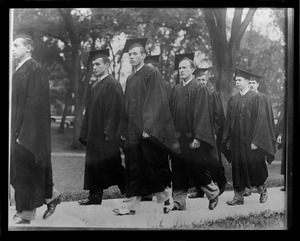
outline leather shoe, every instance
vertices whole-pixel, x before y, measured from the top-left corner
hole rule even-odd
[[[282,191],[286,191],[286,189],[287,188],[283,187],[279,189]]]
[[[200,191],[196,191],[188,195],[188,198],[204,198],[204,193],[202,191],[198,192]]]
[[[43,215],[44,220],[45,219],[52,215],[53,214],[55,210],[57,205],[61,203],[61,199],[60,194],[58,197],[53,200],[49,203],[47,205],[47,209]]]
[[[217,206],[218,202],[218,196],[213,199],[209,201],[209,210],[212,210]]]
[[[172,198],[171,198],[169,199],[164,202],[163,212],[166,214],[170,212],[172,209],[173,211],[174,203]]]
[[[14,215],[13,219],[16,225],[17,224],[30,224],[31,221],[29,220],[23,219],[20,217],[16,215]]]
[[[259,198],[260,203],[265,203],[267,201],[268,195],[266,187],[264,190],[260,195],[260,200]]]
[[[124,207],[120,207],[120,208],[113,209],[113,212],[117,214],[118,215],[135,215],[135,210],[130,210]]]
[[[83,200],[79,200],[78,203],[81,205],[101,205],[102,201],[102,199],[81,199]]]
[[[182,211],[186,209],[186,207],[184,206],[179,206],[179,204],[174,203],[172,210],[173,211]]]
[[[227,204],[232,206],[239,205],[243,205],[244,203],[244,201],[234,199],[230,201],[225,202],[227,203]]]

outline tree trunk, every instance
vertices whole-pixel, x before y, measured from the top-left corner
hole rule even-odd
[[[241,21],[243,12],[243,9],[237,8],[235,10],[234,17],[232,23],[230,41],[227,40],[226,27],[226,13],[227,9],[204,9],[205,20],[209,31],[211,46],[212,46],[213,66],[215,76],[216,80],[216,88],[219,92],[223,102],[224,110],[226,114],[229,99],[232,95],[233,85],[233,74],[235,70],[235,65],[238,52],[240,48],[241,39],[247,27],[251,21],[255,13],[256,9],[249,9],[249,10],[243,22]]]

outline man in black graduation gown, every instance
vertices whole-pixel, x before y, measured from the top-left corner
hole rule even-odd
[[[116,214],[123,215],[134,214],[139,208],[141,197],[154,192],[158,203],[164,203],[163,211],[167,213],[171,210],[172,206],[170,170],[168,162],[161,160],[160,149],[164,148],[168,151],[179,152],[180,150],[170,112],[168,102],[159,72],[153,68],[144,64],[146,39],[128,39],[123,50],[124,53],[128,52],[131,65],[133,66],[134,72],[127,78],[125,90],[125,103],[120,130],[121,137],[125,142],[125,159],[126,181],[126,191],[122,206],[113,210]]]
[[[161,73],[159,66],[159,61],[160,55],[149,55],[151,56],[146,56],[144,62],[148,65],[155,68],[156,69],[160,72],[159,76],[162,76]],[[163,85],[165,89],[165,90],[168,100],[170,99],[171,91],[172,91],[172,87],[171,83],[165,80],[161,80],[163,81]]]
[[[156,74],[161,77],[162,77],[159,66],[160,59],[160,55],[149,55],[145,57],[144,62],[145,64],[154,68],[160,73]],[[165,91],[166,96],[167,94],[167,98],[169,101],[170,97],[172,88],[172,85],[168,82],[162,79],[161,81],[162,81]],[[169,155],[167,151],[164,149],[162,147],[160,151],[161,157],[162,162],[169,162]],[[153,197],[153,194],[150,194],[146,196],[142,196],[141,202],[142,201],[152,201]]]
[[[173,210],[186,210],[186,201],[188,189],[194,187],[200,187],[209,199],[209,209],[212,210],[217,206],[218,202],[219,188],[214,183],[211,178],[210,172],[208,167],[210,154],[214,154],[215,158],[217,158],[215,139],[213,131],[213,125],[210,113],[210,99],[208,90],[197,81],[193,76],[193,72],[195,69],[195,63],[189,58],[185,56],[189,54],[175,55],[175,69],[179,69],[180,77],[182,81],[174,87],[171,96],[171,111],[181,150],[180,154],[171,155],[172,165],[172,178],[174,206]]]
[[[34,46],[32,35],[22,31],[14,37],[12,49],[12,55],[18,64],[16,69],[12,77],[12,93],[11,116],[11,127],[10,180],[15,192],[16,213],[13,220],[18,224],[28,224],[36,217],[36,209],[44,204],[47,204],[47,209],[42,218],[47,218],[53,214],[57,206],[61,201],[60,194],[53,186],[51,156],[51,142],[50,129],[51,121],[49,91],[49,82],[45,71],[41,65],[31,57]]]
[[[82,144],[86,146],[85,172],[84,179],[84,190],[89,190],[89,195],[87,199],[79,200],[79,205],[86,205],[101,204],[102,200],[103,190],[117,184],[122,194],[125,190],[125,178],[124,167],[122,166],[121,155],[119,148],[117,137],[117,132],[119,124],[122,107],[123,97],[123,92],[120,83],[112,77],[109,73],[110,62],[109,57],[109,49],[90,51],[90,59],[92,60],[93,72],[97,80],[90,89],[87,102],[79,139]]]
[[[226,187],[227,180],[225,175],[225,171],[222,163],[221,146],[223,130],[224,127],[225,115],[221,98],[218,92],[214,87],[210,81],[209,83],[207,74],[210,68],[197,68],[193,73],[195,77],[201,84],[207,88],[210,96],[211,112],[213,122],[214,134],[215,135],[218,154],[218,159],[214,158],[211,156],[209,165],[213,181],[216,182],[220,190],[220,195],[223,193]],[[187,197],[191,198],[204,197],[204,193],[201,189],[196,187],[194,192]]]
[[[266,111],[267,120],[269,125],[268,126],[270,134],[272,138],[274,153],[276,152],[276,147],[275,143],[276,143],[275,131],[275,127],[273,111],[272,104],[270,99],[269,96],[262,92],[263,89],[261,84],[262,82],[263,77],[253,73],[251,73],[251,76],[249,82],[249,89],[259,94],[263,101],[265,111]],[[252,188],[250,187],[246,187],[245,190],[244,196],[250,196],[252,192]],[[270,164],[273,160],[271,156],[265,156],[265,158],[269,158],[267,160]]]
[[[267,199],[267,189],[265,183],[268,176],[268,172],[265,157],[267,155],[269,160],[274,159],[274,149],[272,139],[269,128],[270,124],[265,109],[264,100],[255,92],[249,89],[249,82],[251,73],[237,68],[235,75],[236,85],[239,91],[236,95],[232,96],[229,101],[228,106],[223,135],[223,144],[225,149],[230,152],[230,159],[228,160],[232,165],[232,173],[234,192],[234,196],[233,200],[227,202],[228,205],[243,205],[245,188],[255,186],[260,195],[259,202],[264,203]]]

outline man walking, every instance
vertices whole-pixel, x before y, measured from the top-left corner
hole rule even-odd
[[[123,52],[129,52],[130,63],[133,67],[134,73],[127,78],[125,92],[125,104],[123,112],[122,123],[120,127],[120,133],[123,140],[125,140],[125,159],[126,181],[126,191],[125,198],[121,207],[113,210],[117,215],[123,215],[134,214],[139,209],[141,197],[149,194],[154,193],[158,203],[164,203],[163,211],[167,213],[172,209],[171,184],[171,175],[168,162],[161,160],[160,150],[163,148],[170,152],[179,152],[180,150],[171,116],[167,99],[161,76],[159,76],[159,72],[153,68],[144,64],[144,60],[146,56],[145,47],[147,39],[127,39]]]
[[[238,93],[230,98],[227,111],[222,142],[226,150],[230,152],[231,159],[229,160],[232,164],[232,173],[234,192],[233,200],[227,202],[228,205],[243,205],[245,188],[248,187],[256,186],[259,194],[260,194],[260,203],[266,202],[267,198],[267,189],[265,183],[268,176],[268,172],[264,155],[267,155],[269,159],[274,159],[274,152],[272,140],[272,137],[269,131],[269,125],[264,107],[264,103],[260,95],[249,89],[249,81],[252,74],[244,70],[238,69],[237,68],[235,76],[236,85],[239,91]]]
[[[195,63],[189,58],[185,56],[189,54],[175,55],[175,70],[178,66],[181,81],[173,89],[171,96],[171,111],[181,150],[181,154],[175,154],[171,156],[172,162],[172,178],[174,206],[173,210],[186,210],[186,200],[188,189],[192,187],[200,187],[209,199],[209,209],[212,210],[217,206],[218,202],[219,189],[212,181],[210,173],[208,169],[209,159],[210,154],[213,153],[217,157],[215,138],[213,132],[213,126],[210,114],[209,94],[206,88],[204,87],[192,76],[195,69]]]
[[[212,178],[214,182],[216,182],[220,190],[219,197],[223,193],[226,187],[227,180],[225,175],[225,171],[222,163],[221,146],[225,117],[222,101],[220,96],[218,92],[209,80],[207,74],[210,68],[197,68],[193,74],[200,84],[206,87],[209,93],[210,99],[211,115],[213,122],[214,136],[215,136],[218,155],[218,158],[214,158],[211,154],[209,164]],[[204,197],[204,193],[201,189],[196,187],[194,192],[187,197],[191,198]]]
[[[119,148],[117,136],[117,131],[119,124],[123,100],[123,95],[122,88],[119,82],[112,77],[109,73],[110,62],[109,57],[109,49],[97,50],[90,53],[90,57],[93,67],[93,72],[97,80],[90,89],[87,102],[79,139],[82,144],[86,147],[85,172],[84,181],[84,190],[89,190],[89,195],[87,199],[79,200],[80,205],[98,205],[102,203],[103,190],[108,188],[113,185],[117,185],[123,195],[125,188],[125,183],[124,168],[122,165],[121,154]]]
[[[53,214],[57,206],[61,201],[60,194],[53,186],[51,156],[51,141],[50,130],[51,120],[50,113],[49,84],[47,76],[45,71],[41,65],[31,57],[34,49],[33,37],[24,31],[16,35],[13,42],[12,50],[12,54],[17,63],[17,67],[12,77],[12,94],[11,117],[11,136],[10,177],[11,183],[15,190],[16,213],[14,217],[15,224],[28,224],[35,219],[36,213],[36,209],[46,203],[47,209],[42,218],[47,218]]]

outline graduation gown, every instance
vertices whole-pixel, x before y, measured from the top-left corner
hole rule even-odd
[[[225,119],[225,115],[221,98],[218,92],[210,82],[208,82],[206,86],[207,89],[210,97],[211,113],[212,122],[213,122],[214,135],[216,135],[216,146],[218,157],[218,159],[213,158],[212,157],[210,161],[211,167],[211,171],[212,179],[216,182],[217,182],[219,187],[226,185],[227,181],[224,168],[222,164],[221,148],[222,142],[223,132]]]
[[[121,192],[125,190],[120,187],[124,186],[125,179],[124,174],[124,169],[122,165],[119,147],[116,134],[118,129],[122,107],[123,98],[123,94],[121,86],[119,82],[115,80],[112,76],[108,75],[103,79],[95,84],[89,91],[85,113],[83,119],[79,139],[82,144],[86,146],[85,170],[84,181],[84,190],[89,190],[97,188],[105,189],[113,185],[119,185]],[[104,139],[109,138],[109,140]]]
[[[269,96],[261,92],[257,92],[262,99],[266,114],[266,115],[268,126],[269,133],[270,135],[274,153],[276,152],[276,140],[275,125],[273,111],[272,104],[270,99]],[[272,155],[267,155],[267,160],[270,165],[274,159],[274,156]]]
[[[30,210],[42,206],[45,198],[51,198],[53,185],[51,159],[51,144],[50,127],[51,123],[49,93],[49,84],[47,76],[41,65],[33,59],[29,59],[17,70],[13,73],[12,80],[11,130],[11,168],[10,177],[11,183],[15,190],[16,209],[19,211],[24,210]]]
[[[264,101],[258,94],[250,90],[243,96],[239,93],[230,98],[228,105],[227,113],[224,127],[223,138],[223,142],[229,151],[231,157],[227,160],[232,162],[232,167],[233,185],[236,189],[253,186],[259,186],[265,183],[268,176],[268,172],[264,156],[270,156],[270,159],[274,158],[274,152],[272,140],[272,137],[269,130],[269,125],[267,115],[265,109]],[[251,142],[258,147],[256,150],[251,150]]]
[[[162,78],[154,68],[145,65],[127,78],[125,90],[125,103],[122,120],[120,127],[120,135],[125,136],[125,149],[126,183],[126,197],[130,197],[163,191],[168,186],[170,186],[170,172],[168,163],[165,161],[161,161],[160,149],[162,148],[169,152],[180,152],[179,145],[175,133],[168,102],[164,87]],[[147,139],[142,139],[142,134],[145,130],[151,137]]]
[[[216,159],[217,156],[216,148],[212,122],[210,112],[210,100],[208,90],[204,87],[195,79],[194,79],[184,87],[182,82],[176,85],[173,89],[171,96],[171,106],[170,106],[175,128],[178,135],[181,151],[180,155],[172,155],[172,175],[173,187],[176,189],[204,186],[212,182],[209,170],[208,172],[209,157],[211,153]],[[190,144],[196,137],[201,143],[200,147],[195,149],[190,149]]]
[[[213,123],[214,134],[217,136],[216,144],[217,146],[219,160],[221,160],[221,145],[223,132],[225,119],[225,115],[221,98],[217,90],[208,82],[206,87],[207,87],[209,94],[210,98],[211,110],[211,116]]]

